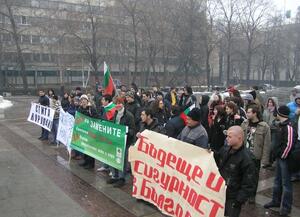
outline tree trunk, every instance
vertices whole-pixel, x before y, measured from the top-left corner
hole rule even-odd
[[[207,44],[206,57],[206,70],[207,84],[208,90],[210,86],[210,52]]]
[[[9,3],[5,0],[6,6],[8,10],[9,16],[9,17],[11,24],[13,35],[12,33],[13,37],[16,47],[17,53],[17,62],[19,63],[20,67],[20,71],[23,83],[23,88],[25,93],[27,94],[28,89],[28,85],[26,73],[26,69],[24,60],[21,47],[20,48],[19,40],[19,36],[17,32],[17,29],[14,17],[14,15],[10,6],[9,7]]]
[[[133,82],[137,81],[136,80],[137,73],[138,63],[138,42],[137,38],[136,25],[135,15],[133,13],[132,18],[133,26],[134,42],[134,50],[135,48],[134,57],[134,65]]]

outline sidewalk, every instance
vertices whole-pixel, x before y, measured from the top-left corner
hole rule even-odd
[[[1,216],[10,217],[51,217],[55,216],[74,217],[86,217],[90,216],[86,211],[79,206],[53,183],[50,179],[45,176],[28,160],[23,156],[9,143],[0,135],[0,210]]]

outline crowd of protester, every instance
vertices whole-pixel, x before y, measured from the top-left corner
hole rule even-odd
[[[278,105],[277,97],[270,97],[265,101],[255,85],[250,92],[241,96],[239,90],[232,86],[227,89],[229,96],[225,97],[217,90],[211,96],[203,95],[198,100],[191,87],[187,86],[180,90],[173,86],[168,93],[163,93],[156,86],[149,90],[139,89],[134,83],[130,87],[122,86],[113,97],[105,94],[100,85],[93,94],[83,92],[79,86],[73,91],[67,92],[62,95],[60,100],[53,90],[39,91],[39,104],[53,108],[55,112],[52,130],[48,136],[48,131],[43,129],[40,139],[47,141],[51,144],[58,144],[56,137],[60,108],[74,116],[76,111],[90,117],[101,119],[128,126],[129,130],[126,145],[126,157],[125,162],[127,162],[127,153],[129,146],[134,144],[142,131],[147,130],[155,131],[205,149],[212,150],[218,167],[227,184],[225,215],[231,217],[238,216],[244,203],[255,203],[255,200],[261,168],[266,169],[275,169],[275,177],[272,201],[264,206],[265,208],[280,207],[280,215],[285,216],[291,212],[293,194],[292,181],[300,180],[300,172],[290,164],[295,163],[288,157],[297,149],[300,139],[300,132],[298,135],[298,129],[300,110],[300,94],[294,94],[289,105]],[[102,163],[97,171],[107,173],[108,177],[107,184],[112,184],[116,187],[122,187],[126,182],[126,175],[131,172],[128,162],[122,172]],[[74,150],[72,158],[79,161],[79,165],[92,170],[95,166],[95,159]],[[180,116],[193,105],[196,105],[187,115],[186,120]]]

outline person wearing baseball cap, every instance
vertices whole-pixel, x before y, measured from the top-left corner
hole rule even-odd
[[[187,125],[183,129],[177,138],[178,139],[185,142],[192,144],[199,147],[208,149],[209,148],[208,143],[208,135],[204,127],[202,126],[201,121],[201,110],[198,108],[193,108],[187,115]]]

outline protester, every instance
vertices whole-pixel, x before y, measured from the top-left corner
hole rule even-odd
[[[76,87],[75,91],[75,95],[79,97],[81,97],[82,93],[83,95],[81,88],[82,87]]]
[[[140,106],[136,100],[135,101],[134,93],[132,91],[128,91],[126,94],[126,101],[125,106],[126,110],[130,111],[130,113],[134,115],[135,122],[135,126],[139,127],[140,117]]]
[[[154,97],[153,99],[150,92],[148,91],[146,91],[146,92],[142,94],[142,103],[141,105],[142,109],[146,109],[150,108],[153,101],[155,101]]]
[[[296,119],[298,114],[299,116],[300,112],[300,93],[297,93],[294,98],[295,98],[295,100],[287,104],[287,105],[289,108],[290,112],[289,119],[294,122],[298,121]]]
[[[152,110],[148,108],[149,109],[146,109],[142,110],[141,115],[141,120],[140,129],[138,133],[137,134],[137,138],[141,137],[140,136],[140,133],[147,129],[148,130],[149,130],[160,133],[162,129],[159,125],[158,120],[155,118]]]
[[[211,98],[207,95],[202,95],[200,99],[199,106],[200,104],[201,118],[201,123],[203,127],[204,127],[207,132],[209,131],[209,126],[208,122],[209,110],[208,103],[210,99]]]
[[[40,90],[39,93],[39,101],[38,101],[40,105],[44,106],[49,107],[50,103],[49,98],[45,95],[45,91],[44,90]],[[42,140],[43,141],[49,140],[48,139],[49,131],[45,129],[42,126],[42,130],[41,135],[38,139]]]
[[[177,137],[185,126],[183,119],[180,116],[180,109],[178,105],[175,105],[171,107],[171,117],[167,122],[165,126],[166,134],[166,135],[170,137],[177,138]]]
[[[117,124],[128,126],[127,140],[126,141],[124,166],[123,171],[118,170],[114,168],[111,168],[112,173],[112,177],[108,180],[107,179],[107,184],[113,184],[114,187],[121,187],[125,185],[126,169],[127,169],[128,161],[128,151],[129,147],[133,144],[134,140],[135,132],[135,122],[133,114],[125,108],[124,103],[124,98],[118,97],[117,96],[116,103],[116,111],[114,117],[113,122]]]
[[[277,100],[273,97],[269,97],[271,98],[268,98],[263,115],[263,120],[269,125],[271,133],[271,139],[270,156],[269,161],[270,167],[273,163],[273,151],[275,146],[276,140],[276,130],[277,128],[274,123],[276,121],[276,117],[277,113],[276,114],[277,108]]]
[[[264,205],[264,208],[280,207],[280,211],[279,212],[280,216],[288,216],[290,213],[292,208],[293,194],[292,184],[290,171],[289,171],[287,159],[294,143],[297,135],[297,133],[295,133],[290,119],[289,120],[290,111],[289,107],[283,105],[278,107],[277,112],[277,117],[280,122],[277,131],[276,146],[274,150],[274,156],[276,160],[276,167],[272,198],[271,202]]]
[[[102,112],[103,114],[102,107],[103,109],[102,105],[101,100],[102,102],[102,86],[100,85],[98,85],[96,89],[96,92],[94,96],[94,100],[97,112],[101,114]]]
[[[101,113],[99,114],[101,118],[105,120],[112,121],[113,118],[116,110],[115,107],[115,105],[112,100],[112,96],[110,95],[104,95],[101,100],[102,105],[104,109],[103,108],[103,113]]]
[[[80,113],[89,117],[96,118],[100,118],[96,111],[96,109],[89,104],[89,99],[87,95],[83,94],[80,98],[80,106],[78,110]],[[95,165],[95,159],[85,154],[84,155],[84,161],[78,165],[85,167],[83,168],[87,169],[93,169]]]
[[[228,146],[223,146],[220,151],[214,154],[217,165],[222,176],[225,180],[227,186],[226,193],[225,216],[234,217],[238,217],[240,214],[242,205],[246,202],[251,195],[254,190],[255,184],[255,168],[252,155],[248,149],[244,145],[244,134],[242,128],[239,126],[231,126],[227,131],[227,142]]]
[[[184,92],[181,96],[180,98],[179,105],[180,106],[182,110],[184,110],[188,108],[192,105],[196,103],[197,99],[196,98],[193,94],[192,88],[189,86],[185,86],[184,88]]]
[[[171,87],[170,91],[166,94],[165,99],[171,106],[177,105],[178,104],[178,100],[177,96],[176,89],[175,87]]]
[[[61,100],[61,105],[64,111],[67,111],[69,107],[70,104],[69,99],[69,94],[66,92],[65,91],[63,98]]]
[[[198,108],[193,108],[187,115],[187,124],[183,130],[181,132],[177,138],[178,139],[180,140],[202,148],[209,148],[208,143],[208,135],[204,127],[202,126],[201,121],[201,110]]]
[[[214,107],[214,111],[213,122],[211,126],[210,125],[209,136],[209,140],[210,146],[213,151],[219,151],[221,147],[223,147],[225,139],[224,130],[225,130],[225,126],[226,114],[224,108],[224,106],[220,105],[218,105]]]
[[[254,191],[249,199],[249,203],[255,203],[256,192],[258,187],[259,175],[261,164],[265,167],[269,165],[269,156],[270,152],[271,140],[270,128],[268,124],[262,120],[262,116],[260,112],[260,107],[257,105],[250,105],[247,109],[247,120],[244,121],[241,126],[244,132],[245,144],[249,150],[255,157],[254,161],[255,165],[255,186]]]
[[[159,99],[155,100],[152,104],[152,108],[151,108],[153,112],[154,116],[158,121],[158,123],[160,126],[164,126],[168,119],[168,117],[164,104],[163,100],[160,100]]]
[[[58,99],[58,96],[54,95],[52,97],[52,102],[50,107],[55,111],[53,120],[52,125],[51,134],[52,140],[51,138],[50,144],[57,145],[57,143],[58,143],[56,139],[58,127],[59,121],[60,107],[61,105]]]
[[[233,126],[236,125],[240,126],[242,124],[243,120],[243,119],[238,113],[238,108],[236,104],[232,102],[228,102],[225,106],[226,116],[225,129],[228,129]]]
[[[55,94],[54,90],[53,89],[49,89],[47,93],[49,99],[53,99],[52,98]]]

